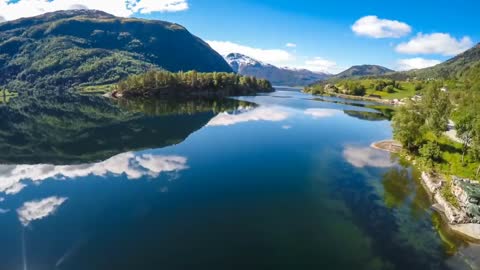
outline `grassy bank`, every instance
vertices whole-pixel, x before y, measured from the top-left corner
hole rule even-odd
[[[356,98],[374,99],[375,101],[382,100],[389,100],[410,98],[416,95],[424,86],[425,82],[419,81],[399,81],[391,80],[369,79],[345,79],[343,80],[339,80],[332,82],[324,82],[309,86],[303,90],[307,93],[317,95],[329,93],[330,94],[337,94],[349,96]]]

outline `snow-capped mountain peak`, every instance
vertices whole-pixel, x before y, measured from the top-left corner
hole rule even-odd
[[[268,64],[255,59],[245,55],[238,53],[229,53],[225,58],[225,59],[235,72],[237,72],[242,69],[248,66],[259,66],[257,67],[264,66],[272,66]]]
[[[252,76],[269,80],[272,84],[276,85],[299,86],[307,85],[329,77],[329,74],[313,72],[305,69],[297,69],[286,67],[280,68],[270,64],[265,63],[240,53],[231,53],[224,57],[227,62],[235,72],[242,75]]]

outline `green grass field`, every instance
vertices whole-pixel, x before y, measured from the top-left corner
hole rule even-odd
[[[334,83],[340,94],[345,93],[351,92],[346,88],[349,82],[354,82],[359,84],[364,87],[365,91],[364,97],[368,97],[372,95],[381,97],[381,99],[388,100],[410,98],[416,95],[417,93],[415,89],[416,84],[421,83],[416,81],[396,81],[396,87],[391,88],[390,91],[387,91],[387,87],[380,91],[375,89],[376,85],[378,85],[379,79],[359,79],[355,80],[341,80]],[[318,84],[305,88],[305,92],[313,94],[327,94],[329,93],[324,91],[324,84]],[[387,80],[381,80],[384,81],[389,81]],[[349,95],[354,95],[352,94],[346,94]]]
[[[430,141],[436,141],[440,146],[442,153],[441,162],[435,164],[436,168],[435,169],[445,175],[455,175],[463,178],[476,179],[476,172],[478,168],[478,163],[471,158],[468,153],[465,156],[463,164],[462,161],[462,146],[460,143],[454,142],[449,138],[445,136],[440,136],[442,137],[436,139],[432,134],[427,134],[426,139]]]
[[[376,91],[373,86],[375,80],[365,79],[367,80],[361,80],[361,84],[366,88],[366,96],[373,95],[377,95],[382,97],[382,99],[387,99],[391,100],[396,99],[410,98],[414,96],[416,93],[415,88],[415,84],[412,82],[403,82],[405,81],[400,82],[401,89],[395,88],[393,93],[389,93],[386,91]]]

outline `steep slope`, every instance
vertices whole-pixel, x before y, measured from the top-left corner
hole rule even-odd
[[[480,63],[480,43],[461,54],[458,55],[438,65],[428,68],[410,71],[402,73],[400,73],[409,77],[428,78],[459,78],[464,77],[466,73],[469,73],[469,70]]]
[[[170,71],[191,70],[206,72],[218,71],[231,73],[231,69],[224,59],[205,42],[190,33],[183,27],[177,24],[161,21],[130,18],[120,18],[100,11],[86,10],[51,12],[35,17],[0,23],[0,84],[9,89],[20,91],[33,88],[40,89],[52,88],[63,89],[75,86],[105,84],[116,82],[130,74],[140,73],[152,68],[162,68]]]
[[[245,55],[237,53],[228,54],[225,59],[230,65],[234,71],[242,75],[255,76],[255,77],[269,80],[273,85],[298,86],[304,86],[320,80],[326,79],[330,75],[323,73],[317,73],[304,69],[297,69],[279,68],[275,66],[261,62]]]
[[[376,65],[356,65],[358,66],[353,66],[346,70],[332,77],[335,78],[339,79],[348,78],[358,77],[369,76],[378,76],[393,72],[395,72],[394,71],[385,67],[380,66]]]

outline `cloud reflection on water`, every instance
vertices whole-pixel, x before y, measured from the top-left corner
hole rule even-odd
[[[206,126],[228,126],[237,124],[242,123],[254,121],[264,121],[277,122],[285,120],[291,115],[286,109],[279,107],[260,107],[253,109],[249,108],[238,113],[229,113],[225,112],[219,114],[210,121]]]
[[[22,207],[17,210],[18,217],[23,226],[28,226],[31,222],[35,220],[39,220],[54,214],[57,209],[68,199],[64,197],[53,196],[40,200],[25,202]]]
[[[343,152],[343,155],[347,162],[348,162],[354,166],[359,168],[370,167],[385,168],[393,166],[395,164],[389,158],[387,153],[374,149],[370,147],[364,147],[346,146]]]
[[[308,115],[314,118],[315,119],[322,118],[331,117],[335,115],[340,111],[332,109],[313,108],[309,108],[304,111],[304,114]]]
[[[113,157],[102,162],[76,165],[51,165],[47,164],[29,165],[0,165],[0,192],[10,195],[20,192],[26,185],[21,180],[41,181],[51,178],[61,180],[72,179],[91,175],[105,177],[110,174],[117,175],[125,174],[128,179],[138,179],[145,176],[153,177],[157,177],[163,172],[176,172],[187,169],[187,158],[182,156],[169,155],[141,154],[136,154],[132,152],[127,152]]]

